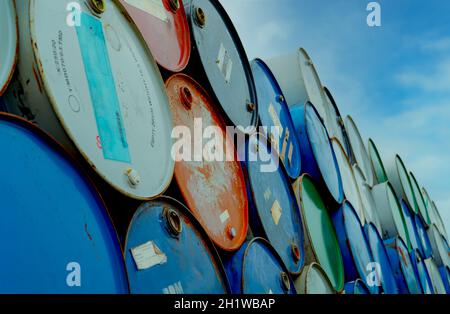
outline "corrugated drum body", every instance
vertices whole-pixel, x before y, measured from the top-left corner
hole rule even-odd
[[[303,238],[302,221],[296,199],[288,178],[280,164],[274,171],[265,171],[265,167],[268,163],[260,159],[259,152],[263,151],[270,155],[270,151],[265,137],[261,135],[259,138],[255,135],[248,140],[246,169],[248,180],[248,185],[250,204],[250,223],[252,231],[254,235],[263,237],[270,241],[272,245],[281,257],[289,271],[293,274],[299,274],[304,262]],[[278,161],[278,155],[272,151],[271,158],[271,163],[275,166]]]
[[[219,258],[212,244],[185,207],[169,198],[162,198],[142,205],[135,214],[128,231],[125,252],[126,262],[130,284],[131,293],[144,294],[222,294],[229,292],[228,284]],[[170,220],[173,224],[171,228]]]
[[[305,262],[308,263],[316,262],[320,264],[328,276],[334,288],[338,292],[342,292],[344,285],[344,268],[341,253],[334,228],[330,217],[321,197],[312,180],[309,176],[304,175],[294,184],[294,190],[300,205],[305,231]]]
[[[14,0],[3,0],[0,4],[0,36],[2,39],[2,43],[0,47],[0,96],[2,95],[11,79],[16,62],[18,45],[18,38],[16,14]]]
[[[128,286],[123,258],[117,236],[104,206],[98,195],[89,182],[67,158],[60,147],[35,127],[16,118],[0,115],[0,144],[3,150],[0,159],[1,165],[8,165],[0,169],[0,196],[2,200],[0,226],[1,243],[3,254],[0,264],[0,293],[103,293],[128,293]],[[80,279],[80,286],[68,286],[77,283],[77,273]]]
[[[193,37],[192,42],[197,52],[209,82],[218,100],[220,106],[234,125],[243,127],[256,126],[258,120],[257,99],[253,78],[249,62],[237,33],[232,23],[227,14],[218,1],[210,0],[191,0],[187,11]],[[200,26],[196,17],[196,8],[200,8],[205,18],[205,22],[204,26]],[[248,110],[248,103],[254,104],[256,107],[252,110]]]
[[[315,107],[309,101],[305,104],[292,106],[290,109],[296,132],[299,140],[302,163],[302,172],[311,175],[315,181],[321,184],[335,202],[339,204],[342,203],[344,196],[343,186],[336,156],[329,140],[329,136]]]
[[[311,294],[315,295],[330,294],[335,294],[335,291],[331,283],[323,269],[316,262],[304,267],[299,277],[295,281],[295,286],[298,294]]]
[[[192,161],[183,160],[176,163],[175,172],[175,177],[188,206],[202,225],[215,244],[226,250],[237,250],[245,239],[248,227],[248,203],[245,182],[242,169],[238,161],[208,161],[202,157],[203,147],[200,147],[200,156],[190,156]],[[207,127],[220,127],[223,146],[223,151],[229,153],[226,147],[233,147],[233,142],[225,133],[224,125],[220,117],[216,112],[210,99],[199,85],[189,77],[180,74],[171,77],[166,84],[175,126],[188,127],[193,137],[201,136]],[[202,124],[197,127],[197,133],[195,133],[195,119],[201,119]],[[231,156],[235,154],[234,149]]]
[[[229,259],[225,263],[225,268],[229,277],[233,294],[296,294],[293,282],[287,274],[287,270],[278,255],[266,240],[259,238],[256,238],[246,243]],[[283,283],[282,276],[286,281],[287,287]]]
[[[259,116],[262,126],[268,126],[267,135],[271,140],[272,146],[276,148],[282,162],[289,176],[294,179],[300,177],[301,165],[300,147],[288,108],[280,88],[269,68],[265,64],[262,60],[256,59],[251,63],[252,71],[254,76],[258,99],[259,109]],[[270,129],[273,127],[279,127],[278,134]]]
[[[23,87],[25,105],[19,101],[11,111],[36,122],[54,136],[67,148],[73,151],[78,150],[105,180],[122,193],[137,199],[150,199],[162,193],[170,183],[173,174],[174,162],[170,157],[172,124],[163,82],[156,64],[137,34],[118,6],[111,0],[106,1],[106,11],[97,19],[83,3],[81,8],[79,26],[69,27],[67,23],[69,13],[65,8],[75,4],[68,0],[61,1],[57,6],[53,0],[25,0],[18,2],[19,21],[21,38],[19,68],[19,80],[15,86],[15,95]]]
[[[149,0],[145,1],[139,0],[120,0],[135,23],[140,31],[157,62],[164,68],[170,71],[177,72],[181,71],[187,66],[191,51],[190,32],[188,23],[182,0],[178,0],[179,8],[171,8],[170,4],[170,0]]]

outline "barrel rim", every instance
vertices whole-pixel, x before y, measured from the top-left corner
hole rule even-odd
[[[301,63],[301,54],[309,64],[314,76],[314,78],[318,84],[319,90],[320,90],[320,94],[322,101],[325,101],[324,96],[325,96],[323,88],[324,87],[316,68],[315,64],[311,57],[309,55],[304,47],[299,47],[297,50],[298,54],[297,55],[297,59],[300,65]],[[300,67],[300,70],[303,77],[303,70],[302,72]],[[305,87],[307,90],[306,85],[306,80],[305,83]]]
[[[1,83],[0,88],[0,96],[2,96],[6,90],[13,77],[14,71],[16,67],[18,62],[19,46],[19,32],[18,17],[16,11],[16,4],[14,0],[8,0],[6,3],[7,6],[11,6],[11,12],[15,17],[15,27],[12,34],[10,34],[16,38],[13,38],[14,42],[15,40],[15,45],[10,49],[14,51],[13,53],[14,55],[12,62],[8,65],[8,71],[6,71],[8,74],[6,78],[3,82],[0,82]]]
[[[133,216],[128,225],[125,238],[124,245],[123,253],[125,262],[126,262],[127,248],[129,237],[133,226],[133,222],[135,222],[140,214],[146,210],[150,210],[153,203],[168,204],[173,206],[184,215],[188,217],[189,220],[192,224],[196,230],[202,236],[202,240],[206,243],[209,250],[217,265],[216,265],[222,276],[223,285],[227,292],[231,292],[231,289],[229,279],[224,268],[222,260],[214,244],[210,238],[207,234],[205,230],[197,219],[187,206],[180,201],[176,199],[166,195],[162,195],[162,196],[144,203],[139,206],[134,213]],[[130,284],[130,293],[131,291],[131,282]]]
[[[378,149],[373,139],[369,137],[368,144],[368,153],[371,164],[374,169],[376,168],[374,164],[375,162],[374,158],[372,158],[372,156],[376,157],[376,161],[378,165],[381,169],[385,178],[388,178],[388,176],[382,159]],[[380,179],[377,175],[375,170],[374,174],[377,179],[379,183],[382,183]]]
[[[357,288],[359,288],[365,291],[367,295],[370,295],[371,293],[369,289],[363,280],[359,278],[357,278],[357,279],[351,282],[349,282],[345,285],[350,285],[350,286],[352,289],[350,294],[356,295],[355,294]],[[346,292],[347,294],[347,291]]]
[[[403,195],[399,196],[398,194],[397,197],[406,196],[405,198],[409,205],[417,215],[419,212],[418,206],[415,198],[415,194],[412,185],[408,170],[403,160],[399,154],[396,154],[395,157],[394,161],[395,167],[395,174],[397,175]],[[408,199],[407,194],[400,175],[401,170],[403,171],[406,176],[407,181],[409,185],[409,189],[413,198],[413,200],[414,204],[410,204],[410,200]],[[394,191],[395,193],[395,188]]]
[[[312,262],[312,263],[304,267],[302,273],[298,279],[297,277],[297,280],[301,280],[301,275],[302,277],[303,272],[306,272],[304,279],[305,283],[304,284],[304,292],[305,294],[309,294],[308,289],[309,285],[306,284],[309,277],[309,275],[313,269],[319,272],[321,276],[324,281],[328,286],[333,295],[337,293],[330,280],[328,276],[319,263],[315,262]]]
[[[411,171],[409,172],[410,180],[413,187],[414,185],[419,193],[418,197],[414,191],[414,195],[416,199],[416,204],[417,202],[417,198],[422,202],[423,210],[425,210],[425,213],[422,213],[421,208],[421,207],[418,203],[419,215],[421,215],[425,214],[426,216],[427,217],[423,217],[428,226],[431,222],[429,214],[424,200],[422,195],[420,186],[413,172]]]

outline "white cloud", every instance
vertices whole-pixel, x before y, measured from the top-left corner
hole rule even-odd
[[[427,69],[423,71],[419,71],[412,69],[405,71],[397,75],[396,76],[397,81],[401,84],[408,87],[414,87],[427,92],[435,92],[450,91],[450,58],[447,58],[436,63],[436,65],[431,69]]]

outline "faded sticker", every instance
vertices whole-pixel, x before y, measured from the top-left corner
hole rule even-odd
[[[131,249],[132,255],[138,270],[145,270],[157,265],[161,265],[167,263],[167,257],[156,245],[153,241],[150,241],[137,247]]]
[[[221,44],[217,60],[217,64],[220,71],[224,77],[225,80],[228,84],[231,80],[231,76],[233,67],[233,63],[229,54],[225,47],[224,46],[222,42]]]
[[[278,225],[282,214],[282,209],[277,199],[273,204],[271,210],[271,214],[274,221],[275,225]]]
[[[228,210],[225,210],[220,216],[220,220],[222,224],[223,224],[229,220],[230,218],[230,216]]]
[[[168,21],[167,12],[162,0],[122,0],[126,3],[153,16],[165,22],[167,22]]]

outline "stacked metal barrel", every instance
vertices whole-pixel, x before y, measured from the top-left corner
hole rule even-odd
[[[397,155],[382,160],[373,140],[363,141],[352,117],[343,118],[329,90],[323,86],[310,58],[303,48],[288,56],[249,62],[238,35],[223,7],[216,0],[57,0],[3,0],[0,9],[0,103],[0,144],[2,148],[0,178],[0,238],[4,253],[0,265],[0,293],[113,293],[190,294],[194,293],[277,294],[450,293],[450,260],[447,233],[435,204]],[[176,142],[189,135],[186,147]],[[225,159],[216,154],[229,147]],[[230,134],[228,126],[235,126],[237,134]],[[209,139],[204,147],[197,137]],[[223,141],[213,141],[218,132]],[[205,160],[205,154],[218,157]],[[257,158],[264,151],[266,159]]]

